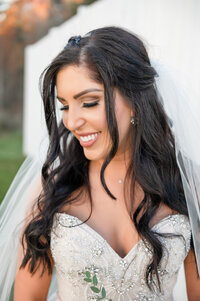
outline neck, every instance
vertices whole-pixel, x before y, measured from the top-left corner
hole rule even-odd
[[[122,180],[123,182],[129,165],[130,159],[130,155],[129,158],[126,154],[122,153],[124,154],[117,154],[106,167],[104,175],[105,175],[105,178],[110,178],[116,179],[116,181]],[[104,160],[100,160],[96,161],[91,161],[90,164],[90,171],[96,173],[100,174],[100,173]]]

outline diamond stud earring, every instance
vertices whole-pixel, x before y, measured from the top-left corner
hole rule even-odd
[[[131,121],[130,121],[133,126],[135,122],[134,117],[131,117]]]

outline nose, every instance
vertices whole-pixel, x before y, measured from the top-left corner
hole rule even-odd
[[[84,117],[80,110],[76,107],[70,107],[68,111],[64,111],[63,114],[63,123],[67,129],[71,131],[72,132],[78,129],[84,125],[85,121]]]

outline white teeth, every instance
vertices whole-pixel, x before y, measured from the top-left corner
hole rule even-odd
[[[80,136],[80,138],[83,142],[87,142],[93,140],[97,137],[98,133],[94,134],[86,136]]]

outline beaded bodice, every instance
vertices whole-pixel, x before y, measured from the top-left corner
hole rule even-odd
[[[145,280],[145,275],[146,269],[152,258],[152,250],[150,245],[142,239],[134,246],[124,258],[121,258],[112,248],[102,236],[85,223],[83,223],[76,217],[63,213],[56,213],[54,219],[51,235],[51,249],[55,264],[58,285],[57,300],[62,301],[79,301],[94,300],[121,301],[164,300],[168,301],[173,300],[172,292],[177,278],[177,274],[190,248],[190,238],[191,232],[188,218],[182,215],[171,215],[163,219],[158,223],[152,227],[152,231],[159,233],[170,233],[179,235],[162,238],[158,236],[164,246],[164,254],[158,270],[161,283],[161,293],[157,288],[153,292],[149,290]]]

